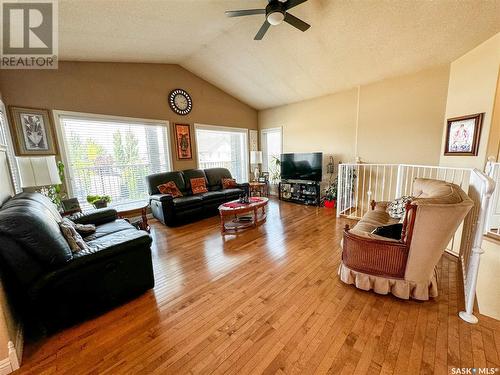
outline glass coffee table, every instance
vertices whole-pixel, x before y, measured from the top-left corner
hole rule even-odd
[[[147,209],[149,205],[148,202],[142,201],[132,202],[114,205],[111,208],[115,209],[119,217],[123,219],[130,219],[138,217],[141,217],[141,221],[138,222],[139,229],[144,230],[150,233],[150,227],[147,220]]]
[[[225,234],[228,232],[236,232],[251,228],[255,228],[266,220],[266,207],[268,203],[268,198],[264,197],[250,197],[250,203],[246,204],[241,203],[237,200],[225,203],[219,206],[219,210],[221,225],[221,234]]]

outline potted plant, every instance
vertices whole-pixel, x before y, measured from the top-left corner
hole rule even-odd
[[[111,202],[111,197],[108,195],[90,195],[88,196],[87,197],[87,202],[94,206],[96,209],[103,208],[107,207],[107,204]]]
[[[337,196],[337,188],[338,182],[336,177],[333,182],[329,186],[325,188],[324,194],[322,198],[324,206],[328,208],[335,208],[336,204]]]

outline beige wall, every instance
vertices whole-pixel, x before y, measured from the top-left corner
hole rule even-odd
[[[500,63],[500,32],[451,64],[448,94],[446,108],[446,118],[450,118],[479,113],[485,113],[483,123],[478,154],[477,156],[444,156],[440,156],[440,165],[446,166],[475,167],[480,169],[484,168],[487,157],[486,151],[490,134],[495,95]],[[442,152],[444,147],[446,132],[446,121],[442,129]]]
[[[310,100],[265,110],[259,112],[259,128],[283,127],[284,151],[321,151],[327,154],[333,154],[336,162],[341,161],[346,162],[353,161],[357,155],[365,162],[435,164],[439,162],[442,124],[445,110],[449,68],[445,66],[390,79],[359,87],[359,118],[357,122],[358,110],[358,90],[354,89]]]
[[[499,70],[499,74],[497,80],[497,85],[494,105],[491,123],[490,136],[488,142],[486,155],[489,159],[489,157],[495,157],[496,161],[500,161],[500,67]]]
[[[1,70],[0,75],[0,82],[5,103],[11,105],[121,116],[171,121],[171,128],[174,122],[194,124],[198,123],[257,129],[257,111],[183,68],[177,65],[157,64],[65,62],[59,62],[59,70]],[[174,88],[184,88],[193,98],[193,110],[188,116],[179,116],[172,112],[167,103],[167,95]],[[192,128],[193,161],[180,161],[172,154],[174,169],[196,168],[196,147]],[[174,136],[172,136],[172,150],[175,150]]]

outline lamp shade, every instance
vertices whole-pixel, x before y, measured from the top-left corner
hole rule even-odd
[[[250,155],[251,164],[261,164],[262,162],[262,151],[252,151],[251,150]]]
[[[55,159],[55,156],[46,156],[42,157],[16,157],[20,175],[22,187],[38,187],[61,184],[57,166]]]

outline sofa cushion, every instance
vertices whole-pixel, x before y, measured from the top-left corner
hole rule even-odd
[[[183,195],[182,193],[177,186],[174,181],[169,181],[169,182],[162,184],[157,187],[161,194],[168,194],[172,195],[173,198],[179,197]]]
[[[233,188],[229,189],[224,189],[220,191],[224,194],[227,199],[228,197],[232,198],[236,198],[240,196],[240,195],[244,193],[244,190],[239,188]]]
[[[207,186],[210,191],[218,190],[222,190],[222,179],[227,178],[231,179],[232,177],[231,173],[228,169],[224,168],[209,168],[204,170],[208,182]]]
[[[173,203],[174,207],[188,207],[196,205],[201,205],[202,201],[202,197],[199,195],[193,196],[195,195],[190,195],[192,196],[186,196],[175,198],[173,199]]]
[[[110,234],[88,242],[88,249],[79,252],[75,254],[75,264],[80,263],[83,258],[88,258],[85,260],[90,260],[87,256],[92,256],[92,260],[95,260],[97,254],[97,257],[103,257],[107,255],[111,255],[111,253],[124,251],[127,249],[136,247],[138,248],[142,247],[146,248],[153,242],[147,232],[138,230],[136,228],[130,227],[130,229]]]
[[[135,229],[129,222],[123,219],[119,219],[112,222],[97,226],[95,233],[94,233],[85,237],[84,236],[84,240],[88,242],[110,234],[122,231],[131,229]]]
[[[150,175],[146,177],[148,187],[148,191],[150,195],[156,194],[160,194],[160,191],[158,190],[158,186],[167,182],[172,181],[174,182],[180,191],[184,194],[187,190],[182,172],[176,171],[171,172],[164,172]]]
[[[225,196],[225,194],[221,191],[212,191],[208,192],[202,193],[199,195],[202,197],[203,201],[214,200],[224,200]]]

